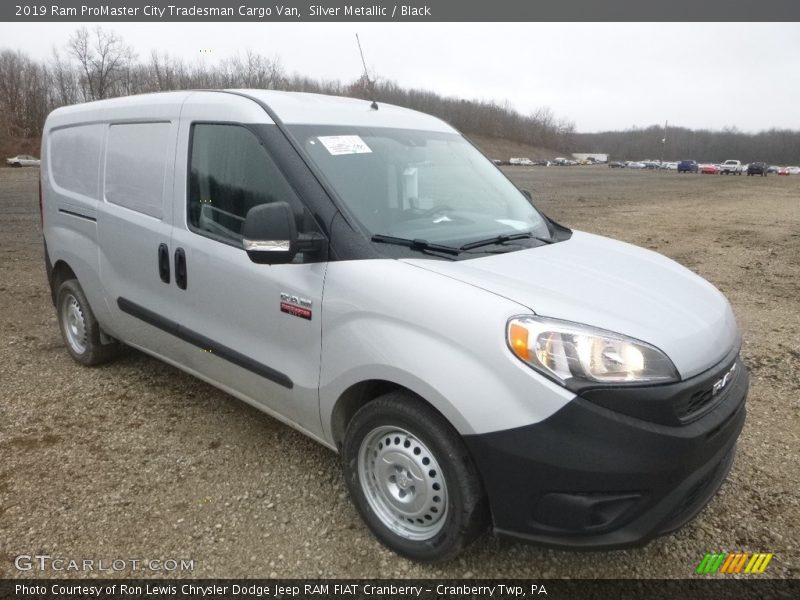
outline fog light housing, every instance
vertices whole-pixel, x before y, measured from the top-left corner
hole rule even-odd
[[[549,493],[540,497],[533,510],[533,518],[539,526],[559,531],[576,533],[601,530],[619,525],[643,497],[638,493]]]

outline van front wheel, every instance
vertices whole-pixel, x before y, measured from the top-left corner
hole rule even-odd
[[[347,486],[358,511],[374,535],[388,547],[399,554],[418,561],[429,562],[447,560],[457,555],[486,528],[488,513],[487,504],[478,473],[459,435],[441,415],[409,392],[396,391],[387,394],[367,404],[356,413],[347,429],[342,450],[343,467]]]
[[[87,366],[94,366],[108,361],[118,355],[120,347],[119,343],[112,339],[104,344],[101,339],[101,329],[91,309],[83,291],[76,279],[70,279],[61,284],[57,293],[57,315],[60,328],[67,350],[76,361]]]

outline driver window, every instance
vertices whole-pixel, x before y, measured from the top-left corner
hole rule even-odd
[[[300,204],[294,192],[254,133],[242,126],[222,124],[195,124],[192,129],[188,202],[188,220],[191,227],[197,232],[224,242],[240,245],[242,238],[241,232],[247,212],[255,206],[276,201],[285,201],[296,208]]]

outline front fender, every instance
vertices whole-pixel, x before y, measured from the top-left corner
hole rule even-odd
[[[501,430],[538,422],[552,414],[574,398],[574,394],[537,374],[514,357],[506,346],[505,329],[508,318],[527,310],[515,302],[457,280],[397,260],[364,260],[331,263],[327,272],[322,312],[322,361],[320,383],[320,412],[325,435],[331,440],[331,416],[337,401],[348,388],[363,381],[384,380],[406,387],[429,402],[463,435]]]

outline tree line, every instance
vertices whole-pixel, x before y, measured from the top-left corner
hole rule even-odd
[[[559,153],[578,152],[608,153],[613,159],[652,159],[677,160],[685,158],[716,162],[735,157],[746,162],[761,160],[775,164],[800,164],[800,131],[775,129],[752,134],[730,128],[718,131],[671,127],[665,136],[660,126],[596,133],[576,133],[573,122],[555,116],[549,108],[542,108],[524,116],[508,104],[446,97],[431,91],[404,88],[387,79],[363,75],[352,81],[324,80],[288,73],[278,57],[269,57],[251,50],[208,66],[201,60],[190,62],[154,50],[143,59],[113,30],[81,27],[72,33],[65,47],[54,49],[49,60],[35,60],[20,51],[0,50],[0,110],[3,116],[0,134],[13,138],[38,138],[48,112],[60,106],[125,95],[185,89],[253,88],[321,93],[354,97],[399,105],[435,115],[467,134],[499,138],[552,150]]]
[[[654,125],[646,128],[635,128],[627,130],[573,135],[575,145],[580,147],[582,152],[601,152],[610,154],[612,160],[632,160],[651,159],[676,160],[692,159],[702,162],[721,162],[728,159],[738,159],[746,163],[758,161],[781,165],[800,164],[800,130],[772,129],[754,133],[745,133],[731,127],[716,131],[704,129],[696,130],[680,127],[669,127],[665,133],[663,126]]]
[[[322,80],[288,73],[278,57],[269,57],[251,50],[208,66],[201,60],[190,62],[154,50],[143,59],[114,31],[98,27],[90,29],[84,27],[74,31],[64,48],[54,48],[49,60],[35,60],[20,51],[0,50],[0,109],[3,115],[2,126],[6,136],[17,138],[34,138],[39,136],[48,113],[58,107],[82,102],[142,93],[187,89],[252,88],[323,93],[361,98],[394,104],[422,111],[439,117],[466,133],[502,138],[566,152],[571,147],[574,124],[556,117],[549,108],[542,108],[529,115],[521,115],[507,104],[451,98],[429,91],[404,88],[389,80],[364,75],[352,81]]]

